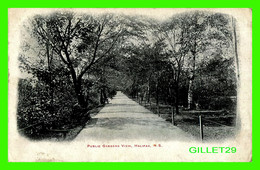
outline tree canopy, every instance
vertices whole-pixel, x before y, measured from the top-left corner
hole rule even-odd
[[[72,116],[79,112],[85,112],[100,104],[105,104],[119,89],[132,97],[137,97],[146,102],[154,102],[158,105],[163,102],[176,108],[176,114],[179,114],[179,106],[189,109],[197,109],[201,108],[210,109],[231,109],[230,107],[220,103],[229,103],[231,96],[236,96],[236,78],[235,61],[237,57],[237,42],[235,22],[234,17],[223,14],[198,11],[193,11],[172,16],[164,21],[160,21],[143,16],[131,16],[115,14],[108,14],[92,15],[81,13],[59,12],[43,15],[37,15],[30,18],[24,23],[22,34],[21,49],[19,58],[21,71],[28,73],[30,78],[21,81],[19,85],[20,104],[18,108],[20,118],[29,121],[28,115],[37,113],[36,109],[41,110],[40,114],[44,117],[45,113],[51,117],[55,115],[68,115]],[[36,108],[27,103],[35,103]]]

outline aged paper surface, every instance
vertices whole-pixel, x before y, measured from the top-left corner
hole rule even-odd
[[[193,9],[9,9],[8,20],[8,69],[9,74],[8,107],[8,157],[9,161],[14,162],[54,161],[69,162],[101,162],[105,161],[114,162],[186,162],[202,161],[219,162],[241,161],[246,162],[252,160],[252,13],[251,9],[195,9],[197,10],[217,12],[232,15],[237,21],[239,40],[238,52],[239,56],[240,80],[239,84],[238,95],[237,113],[240,123],[240,128],[235,138],[228,139],[220,142],[201,142],[197,140],[185,140],[179,139],[167,141],[148,140],[142,139],[121,139],[111,140],[107,139],[97,140],[89,139],[61,142],[56,142],[44,140],[42,141],[32,141],[19,135],[17,131],[16,115],[18,99],[18,95],[17,86],[20,75],[18,59],[20,42],[20,30],[21,26],[26,19],[37,14],[44,14],[55,11],[63,11],[61,10],[80,12],[93,13],[91,14],[109,12],[122,13],[128,15],[142,15],[152,17],[162,20],[175,14],[195,10]],[[189,150],[190,147],[236,147],[238,152],[231,154],[220,153],[216,154],[206,154],[190,153]],[[88,144],[103,145],[136,145],[134,144],[143,145],[161,144],[164,147],[146,148],[125,148],[121,147],[109,148],[87,148]]]

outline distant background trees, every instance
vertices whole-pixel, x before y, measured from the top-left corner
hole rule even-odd
[[[177,114],[179,114],[179,106],[188,109],[226,109],[230,112],[234,113],[236,104],[236,73],[234,60],[236,55],[236,36],[233,32],[235,27],[235,23],[233,18],[227,15],[195,11],[194,12],[176,15],[163,22],[146,21],[150,28],[145,30],[145,34],[148,40],[140,41],[133,53],[127,55],[126,63],[128,60],[130,64],[126,64],[132,83],[126,90],[131,95],[136,97],[140,93],[143,101],[143,94],[148,103],[153,98],[157,104],[159,102],[174,106]],[[137,44],[133,44],[133,50]]]

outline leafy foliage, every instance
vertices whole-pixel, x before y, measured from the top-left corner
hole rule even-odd
[[[133,17],[121,15],[104,14],[96,16],[63,12],[54,13],[46,15],[38,15],[30,18],[26,24],[19,58],[21,70],[27,73],[29,78],[19,80],[18,127],[23,128],[42,122],[44,122],[40,129],[58,129],[71,128],[88,118],[88,111],[94,108],[107,103],[116,94],[117,89],[148,103],[155,102],[157,106],[161,103],[175,106],[177,115],[179,112],[179,106],[187,107],[191,104],[195,105],[197,109],[225,109],[231,111],[235,111],[236,77],[234,59],[235,54],[233,45],[234,37],[233,29],[234,25],[230,17],[222,14],[196,11],[190,13],[178,14],[163,22],[159,22],[145,17]]]

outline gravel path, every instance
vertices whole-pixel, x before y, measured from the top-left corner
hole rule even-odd
[[[193,140],[193,137],[175,126],[159,117],[129,98],[121,92],[119,91],[115,97],[95,116],[88,122],[83,130],[78,135],[75,140],[79,141],[91,139],[92,140],[108,140],[125,139],[123,140],[132,139],[140,139],[161,141],[180,140]]]

